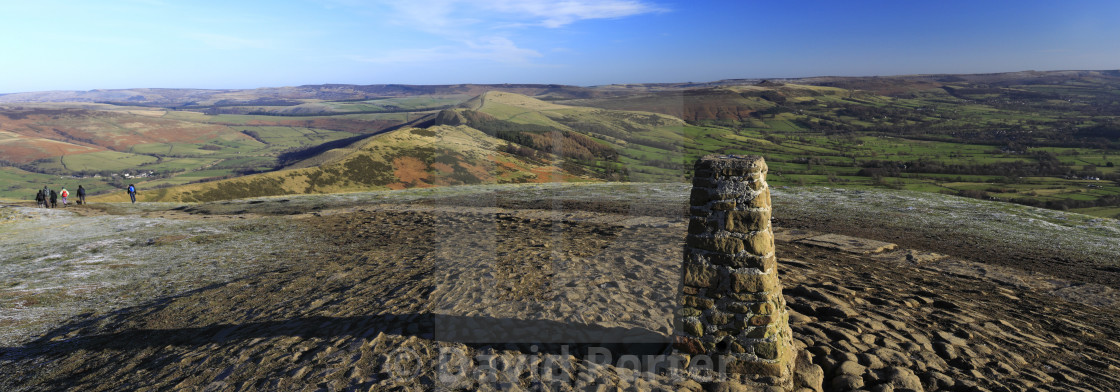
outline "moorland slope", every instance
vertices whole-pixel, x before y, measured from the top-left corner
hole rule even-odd
[[[504,142],[466,126],[435,126],[427,128],[406,128],[364,139],[353,146],[328,152],[314,159],[314,165],[211,182],[158,189],[141,192],[140,198],[145,201],[200,202],[266,196],[301,194],[350,192],[374,189],[399,189],[468,184],[573,181],[587,181],[591,179],[570,174],[544,160],[530,160],[505,152]],[[98,197],[96,201],[122,201],[128,196],[117,194]]]
[[[1115,93],[1120,87],[1120,73],[1113,71],[1028,72],[974,75],[910,75],[887,77],[822,77],[774,80],[728,80],[704,83],[637,84],[576,88],[542,85],[367,86],[333,85],[230,91],[184,107],[167,103],[195,94],[185,90],[140,90],[136,105],[84,103],[18,103],[26,110],[84,110],[97,113],[78,116],[70,123],[47,116],[0,135],[0,154],[22,159],[0,165],[0,178],[8,185],[0,195],[29,199],[38,188],[77,176],[97,193],[137,182],[145,189],[216,180],[288,167],[305,168],[313,164],[307,157],[404,124],[466,125],[506,142],[507,151],[523,159],[561,161],[565,172],[608,180],[645,181],[677,181],[687,178],[688,162],[709,153],[766,155],[776,185],[818,185],[904,189],[997,200],[1108,217],[1120,215],[1120,155],[1120,103]],[[182,129],[177,140],[133,145],[126,151],[111,141],[133,139],[146,122],[159,129]],[[196,130],[216,127],[217,137]],[[473,98],[494,90],[490,99]]]

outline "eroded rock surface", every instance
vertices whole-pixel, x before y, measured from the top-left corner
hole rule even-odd
[[[115,312],[80,316],[23,346],[0,348],[0,390],[429,390],[438,388],[474,390],[745,390],[734,382],[686,379],[656,364],[637,372],[620,354],[667,351],[686,221],[681,218],[641,217],[570,211],[371,206],[290,218],[286,228],[305,236],[293,249],[274,255],[275,268]],[[1045,276],[983,267],[984,260],[906,258],[909,248],[864,255],[805,245],[778,235],[779,266],[798,354],[793,380],[801,390],[1120,391],[1120,310],[1076,298],[1100,295],[1077,285],[1044,287]],[[597,363],[579,351],[598,346],[609,346],[610,363]]]

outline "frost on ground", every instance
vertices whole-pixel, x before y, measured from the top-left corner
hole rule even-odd
[[[275,256],[301,241],[301,233],[290,229],[290,216],[351,211],[372,205],[423,205],[452,208],[459,206],[542,209],[559,219],[580,220],[579,209],[613,213],[620,222],[641,223],[651,215],[679,219],[686,215],[689,184],[596,183],[592,184],[548,184],[482,185],[324,195],[289,196],[194,204],[149,203],[100,205],[97,214],[77,209],[42,209],[13,206],[0,206],[0,344],[11,345],[64,320],[83,313],[104,312],[234,279],[247,273],[277,266]],[[882,190],[858,190],[817,188],[773,188],[775,226],[802,227],[881,240],[1007,266],[1045,272],[1053,262],[1064,266],[1065,279],[1106,284],[1118,273],[1116,260],[1120,260],[1120,221],[1049,210],[935,194]],[[458,272],[488,280],[496,273],[454,260]],[[551,260],[553,250],[540,249],[541,260]],[[567,285],[554,276],[547,278],[560,287]],[[606,259],[600,265],[607,269],[613,261]],[[619,259],[617,263],[630,264],[636,260]],[[458,242],[443,241],[451,249]],[[470,235],[469,229],[454,235]]]
[[[665,353],[679,280],[688,186],[683,184],[547,184],[472,187],[270,198],[128,210],[127,204],[107,211],[150,222],[104,236],[89,234],[83,243],[64,250],[35,241],[38,251],[21,253],[21,264],[101,265],[124,253],[147,263],[128,268],[146,278],[97,290],[150,296],[149,300],[128,308],[75,317],[25,343],[0,348],[0,390],[596,390],[737,390],[737,384],[689,382],[653,362],[625,363],[621,354]],[[1012,268],[1030,253],[1014,246],[1025,238],[1080,239],[1103,246],[1090,251],[1114,256],[1109,231],[1113,221],[936,195],[815,188],[775,190],[776,221],[783,225],[777,251],[795,339],[801,350],[797,372],[806,386],[875,390],[1118,390],[1116,347],[1120,347],[1116,306],[1079,301],[1104,285],[1055,286],[1056,280]],[[854,238],[862,233],[901,245],[895,250],[835,249],[818,240],[832,229]],[[1053,265],[1046,273],[1062,273],[1088,261],[1064,254],[1070,263]],[[616,360],[598,361],[587,355],[593,347],[605,348]],[[941,248],[906,247],[901,240],[924,242]],[[87,222],[112,222],[120,216],[89,216]],[[209,257],[223,262],[192,262],[184,257]],[[174,264],[174,274],[148,264]],[[1005,255],[978,253],[977,249],[1001,249]],[[980,258],[952,256],[962,251]],[[197,276],[216,284],[189,281]]]
[[[0,308],[0,345],[15,344],[68,318],[84,313],[117,309],[154,298],[181,293],[210,283],[223,282],[255,269],[268,260],[269,253],[281,251],[291,241],[279,240],[297,235],[277,230],[266,222],[178,220],[130,215],[102,215],[84,216],[72,210],[0,206]]]
[[[1120,221],[1112,219],[998,202],[992,202],[935,194],[908,191],[856,190],[815,188],[787,188],[773,191],[777,214],[783,208],[812,217],[848,217],[870,220],[875,218],[953,235],[965,235],[984,241],[993,241],[1010,247],[1056,253],[1105,262],[1120,261]]]

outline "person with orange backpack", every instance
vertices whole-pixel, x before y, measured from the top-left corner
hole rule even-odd
[[[69,193],[64,186],[60,192],[61,199],[63,206],[64,207],[65,207],[67,203],[67,199],[69,195]]]

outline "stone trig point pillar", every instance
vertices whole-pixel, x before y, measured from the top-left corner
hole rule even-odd
[[[771,224],[771,200],[766,178],[767,166],[761,157],[709,155],[696,162],[690,201],[691,214],[684,256],[679,310],[675,318],[674,347],[681,354],[708,356],[718,363],[715,368],[742,380],[787,390],[792,386],[792,333],[788,324],[788,314],[778,278]]]

